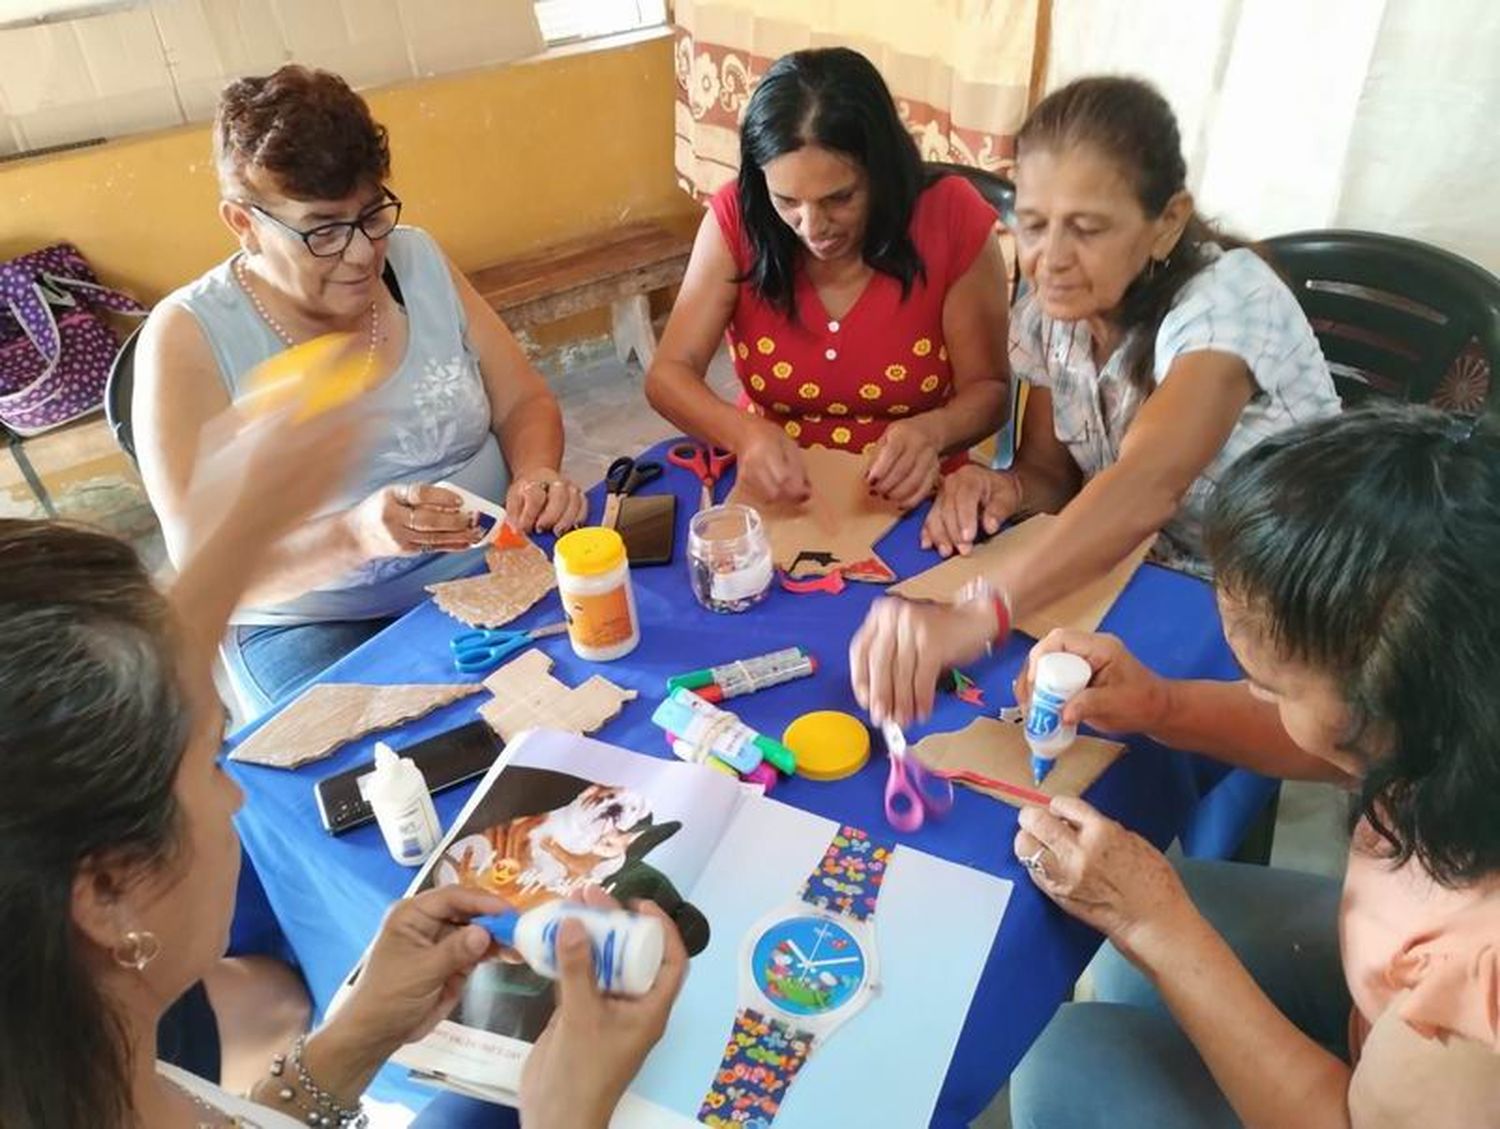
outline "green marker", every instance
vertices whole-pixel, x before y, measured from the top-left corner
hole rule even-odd
[[[797,766],[794,754],[788,747],[772,738],[758,734],[751,743],[761,752],[763,758],[784,774],[789,775],[795,774]]]
[[[669,695],[679,688],[683,689],[694,690],[714,684],[714,673],[712,669],[703,669],[669,677],[666,684],[667,690]]]

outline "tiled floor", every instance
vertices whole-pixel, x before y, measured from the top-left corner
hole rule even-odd
[[[540,363],[562,405],[566,432],[565,473],[581,486],[600,481],[610,461],[623,454],[634,454],[679,432],[676,428],[655,413],[646,402],[643,389],[643,375],[636,364],[622,365],[612,356],[595,349],[592,363],[572,366],[566,373],[557,372],[555,359]],[[724,397],[732,399],[738,389],[728,355],[721,349],[710,368],[709,384]]]

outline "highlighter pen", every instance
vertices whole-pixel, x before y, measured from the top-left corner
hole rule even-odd
[[[791,775],[796,772],[796,762],[794,753],[783,744],[756,731],[751,730],[754,734],[749,743],[763,758],[784,774]],[[668,701],[680,702],[699,714],[715,717],[728,713],[690,691],[676,691]],[[731,716],[738,722],[738,717],[730,712]]]
[[[680,688],[701,692],[716,685],[723,693],[720,697],[702,694],[707,700],[716,701],[749,693],[809,675],[817,669],[815,659],[809,667],[810,656],[800,647],[792,647],[762,655],[669,677],[666,683],[668,694]]]

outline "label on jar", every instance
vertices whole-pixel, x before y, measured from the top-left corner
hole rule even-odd
[[[710,593],[712,599],[717,602],[730,602],[756,597],[771,584],[773,568],[769,555],[757,557],[742,568],[713,574]]]
[[[622,584],[608,592],[590,595],[571,593],[564,595],[562,602],[572,641],[579,646],[592,649],[605,649],[629,640],[635,631],[627,588]]]

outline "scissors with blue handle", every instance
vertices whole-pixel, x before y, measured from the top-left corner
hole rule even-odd
[[[481,629],[464,632],[452,638],[450,645],[456,669],[461,672],[472,673],[488,670],[524,648],[536,639],[556,635],[568,630],[566,622],[560,621],[528,630],[499,630]]]
[[[674,445],[668,451],[668,461],[673,465],[690,471],[698,477],[701,483],[700,510],[708,508],[715,504],[714,487],[735,459],[734,453],[724,448],[708,446],[694,442],[687,442]]]
[[[639,461],[628,456],[621,456],[610,464],[605,476],[606,498],[601,524],[607,528],[616,528],[622,500],[640,488],[662,477],[665,467],[658,461]]]
[[[950,810],[954,801],[954,786],[951,780],[929,772],[916,758],[908,755],[907,741],[900,727],[892,721],[882,723],[881,731],[889,754],[889,774],[885,794],[885,811],[888,822],[899,831],[912,832],[920,828],[929,814],[937,818]]]

